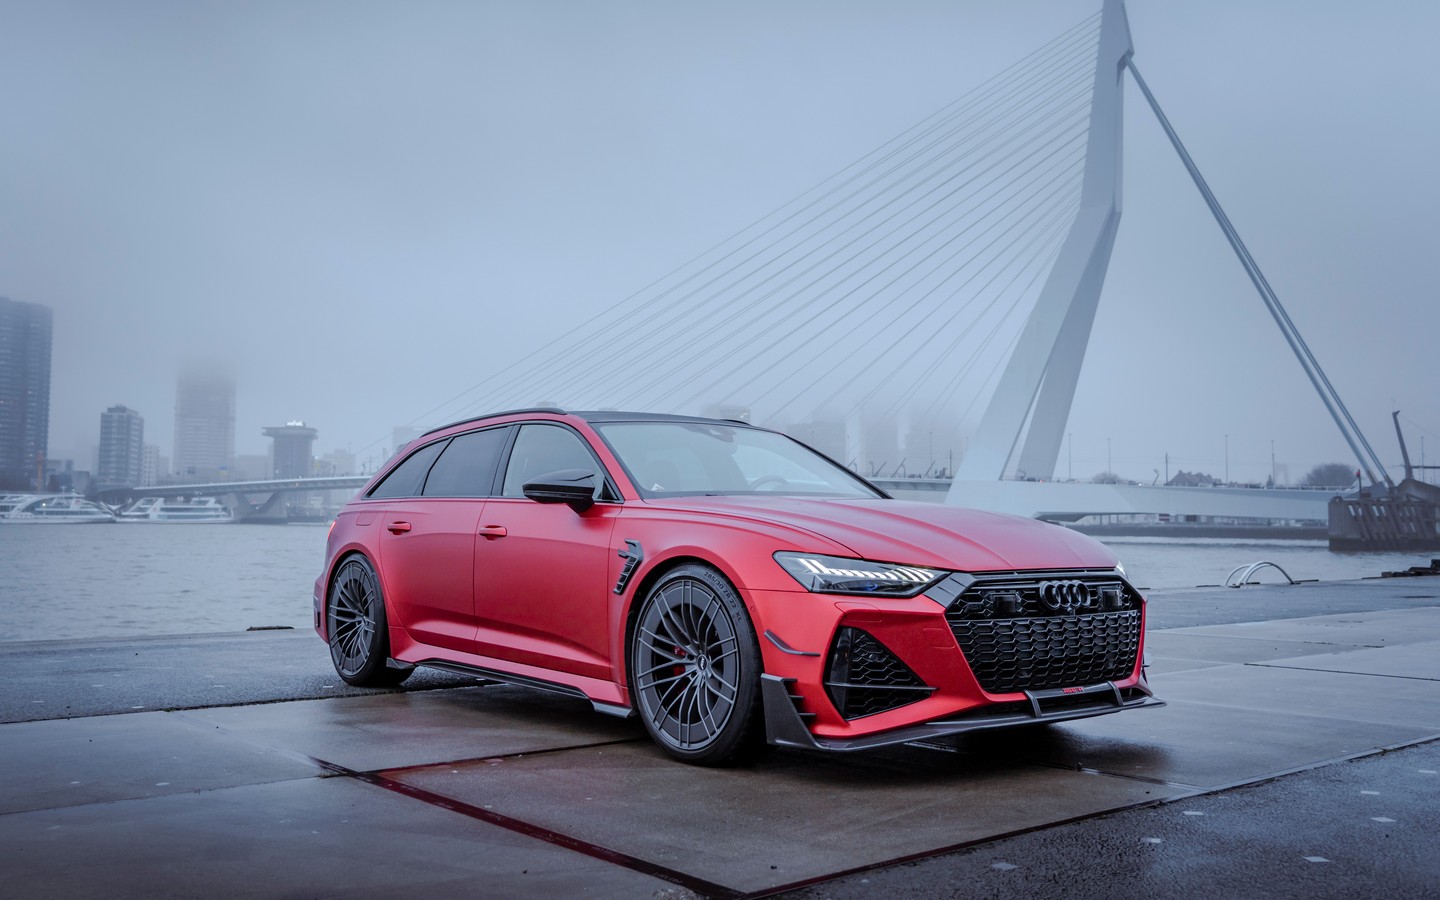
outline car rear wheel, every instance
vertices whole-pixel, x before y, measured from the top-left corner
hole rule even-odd
[[[706,765],[721,765],[745,761],[764,748],[759,691],[761,660],[753,626],[737,591],[718,573],[704,565],[683,565],[663,577],[649,592],[639,610],[628,656],[632,699],[651,737],[670,755],[682,761]]]
[[[332,576],[327,613],[327,630],[332,661],[340,677],[349,684],[364,687],[394,687],[406,680],[412,670],[387,668],[389,648],[385,609],[378,577],[372,565],[363,556],[355,555],[345,560]]]

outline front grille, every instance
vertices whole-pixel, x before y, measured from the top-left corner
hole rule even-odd
[[[1135,590],[1112,574],[1062,573],[1027,576],[976,578],[950,603],[946,616],[955,638],[980,685],[987,693],[1019,693],[1095,684],[1127,678],[1133,671],[1140,644],[1142,599]]]
[[[922,699],[932,691],[892,652],[866,631],[850,627],[841,627],[830,649],[825,688],[836,708],[845,719],[852,719],[881,712]]]

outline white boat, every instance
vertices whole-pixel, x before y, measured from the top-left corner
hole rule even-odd
[[[234,522],[235,518],[231,510],[214,497],[176,498],[144,497],[118,512],[117,521],[127,523],[206,523],[217,524]]]
[[[106,523],[115,521],[115,515],[102,505],[74,494],[50,494],[46,495],[8,495],[0,500],[0,524],[61,524]]]

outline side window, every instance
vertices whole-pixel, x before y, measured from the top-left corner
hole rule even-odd
[[[506,497],[523,497],[523,485],[539,476],[565,469],[582,469],[599,473],[599,467],[591,452],[575,433],[561,426],[540,424],[521,425],[511,453],[504,481],[502,495]]]
[[[414,496],[418,494],[432,465],[445,447],[447,441],[438,441],[420,448],[412,454],[398,466],[366,496],[371,499],[387,499]]]
[[[424,482],[423,495],[427,497],[483,497],[491,495],[497,466],[510,430],[502,427],[456,435],[430,470],[428,478]]]

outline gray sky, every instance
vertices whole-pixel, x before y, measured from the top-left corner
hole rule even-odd
[[[1099,2],[411,2],[0,2],[0,295],[55,308],[50,454],[87,464],[104,408],[121,402],[145,415],[147,441],[170,453],[176,371],[185,360],[213,356],[232,366],[238,379],[237,452],[264,453],[261,427],[299,418],[319,429],[318,453],[345,446],[379,455],[392,426],[423,418],[442,401],[512,365],[539,346],[538,334],[592,317],[869,151],[1087,16]],[[1403,409],[1413,456],[1440,462],[1440,404],[1431,349],[1440,326],[1432,269],[1440,223],[1440,74],[1433,63],[1440,5],[1428,2],[1132,2],[1128,6],[1137,64],[1330,377],[1385,461],[1399,461],[1388,413]],[[1345,447],[1133,85],[1127,94],[1125,212],[1057,474],[1089,477],[1107,465],[1137,480],[1165,465],[1223,475],[1227,433],[1231,476],[1264,480],[1271,450],[1296,479],[1315,463],[1349,460]]]

